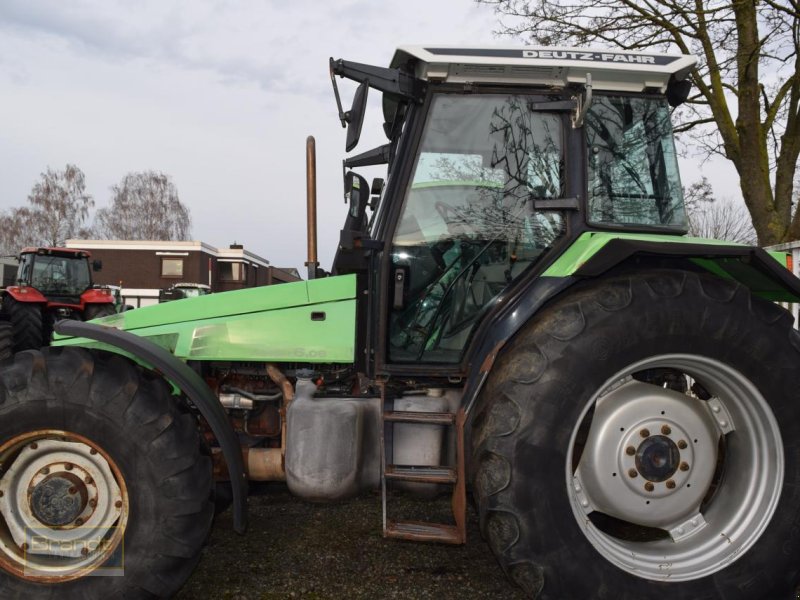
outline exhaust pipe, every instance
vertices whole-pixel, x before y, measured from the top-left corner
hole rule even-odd
[[[308,280],[315,279],[319,263],[317,259],[317,220],[316,197],[316,167],[315,140],[313,136],[308,136],[306,144],[307,182],[307,240],[308,260],[305,264],[308,269]]]

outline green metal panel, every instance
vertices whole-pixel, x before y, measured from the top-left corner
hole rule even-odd
[[[144,337],[184,359],[201,360],[271,361],[286,362],[326,362],[349,363],[354,361],[356,324],[355,275],[335,277],[234,291],[186,299],[130,311],[97,320],[101,324],[123,329]],[[53,345],[95,346],[90,340],[58,338]]]
[[[650,242],[671,243],[694,243],[712,246],[741,246],[743,245],[725,241],[671,235],[655,234],[623,233],[595,232],[585,232],[543,273],[543,276],[558,277],[565,277],[571,275],[600,250],[612,239],[626,239]]]
[[[710,258],[690,258],[693,263],[720,277],[738,281],[750,289],[753,294],[768,300],[788,302],[797,302],[800,296],[786,287],[785,283],[768,274],[763,272],[737,257],[713,256],[713,246],[736,246],[744,248],[749,246],[730,242],[710,239],[653,234],[596,232],[588,232],[581,235],[542,275],[552,277],[565,277],[573,274],[612,240],[621,239],[668,244],[673,243],[687,243],[708,246]],[[769,252],[770,256],[785,268],[785,254],[778,252]]]

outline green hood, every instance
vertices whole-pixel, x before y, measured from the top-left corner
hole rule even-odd
[[[356,295],[356,279],[353,274],[200,296],[133,310],[96,320],[95,323],[128,331],[146,338],[183,359],[190,360],[213,360],[352,363],[354,359]],[[57,336],[53,345],[76,345],[96,347],[101,345],[86,339]]]

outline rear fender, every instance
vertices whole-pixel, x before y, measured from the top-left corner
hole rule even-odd
[[[754,295],[773,301],[800,302],[800,281],[771,254],[760,248],[699,239],[647,234],[609,234],[592,232],[584,234],[521,293],[517,294],[492,320],[469,362],[470,370],[462,400],[467,416],[467,433],[470,428],[476,401],[490,370],[506,342],[547,303],[564,294],[568,294],[571,286],[582,280],[602,277],[619,268],[677,268],[706,271],[722,278],[737,281],[749,289]]]
[[[80,296],[81,305],[92,304],[100,304],[113,303],[114,300],[110,290],[105,289],[89,288]]]
[[[575,269],[572,274],[580,278],[598,277],[622,266],[646,265],[651,268],[657,267],[659,260],[672,267],[683,265],[687,268],[705,270],[722,278],[737,281],[749,289],[755,295],[772,301],[800,302],[800,280],[796,277],[772,255],[762,248],[737,245],[712,245],[699,240],[685,242],[666,242],[620,238],[611,239],[598,251]]]
[[[31,303],[38,303],[47,304],[47,298],[37,290],[34,288],[26,286],[10,286],[4,291],[18,302]]]
[[[90,339],[104,344],[133,357],[147,365],[183,392],[191,401],[208,423],[220,446],[231,480],[233,495],[233,513],[234,529],[241,534],[245,531],[247,518],[246,512],[247,482],[239,441],[222,406],[217,398],[199,375],[186,364],[162,348],[143,338],[121,330],[74,320],[61,320],[55,324],[55,331],[60,334]]]

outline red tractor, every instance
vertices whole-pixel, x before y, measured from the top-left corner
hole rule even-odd
[[[114,298],[110,290],[93,287],[89,263],[90,254],[86,251],[61,248],[24,248],[20,253],[16,285],[7,287],[2,293],[2,313],[12,326],[14,351],[40,347],[48,344],[55,321],[62,319],[90,320],[115,313]],[[93,261],[92,268],[96,271],[102,267],[100,261]]]

